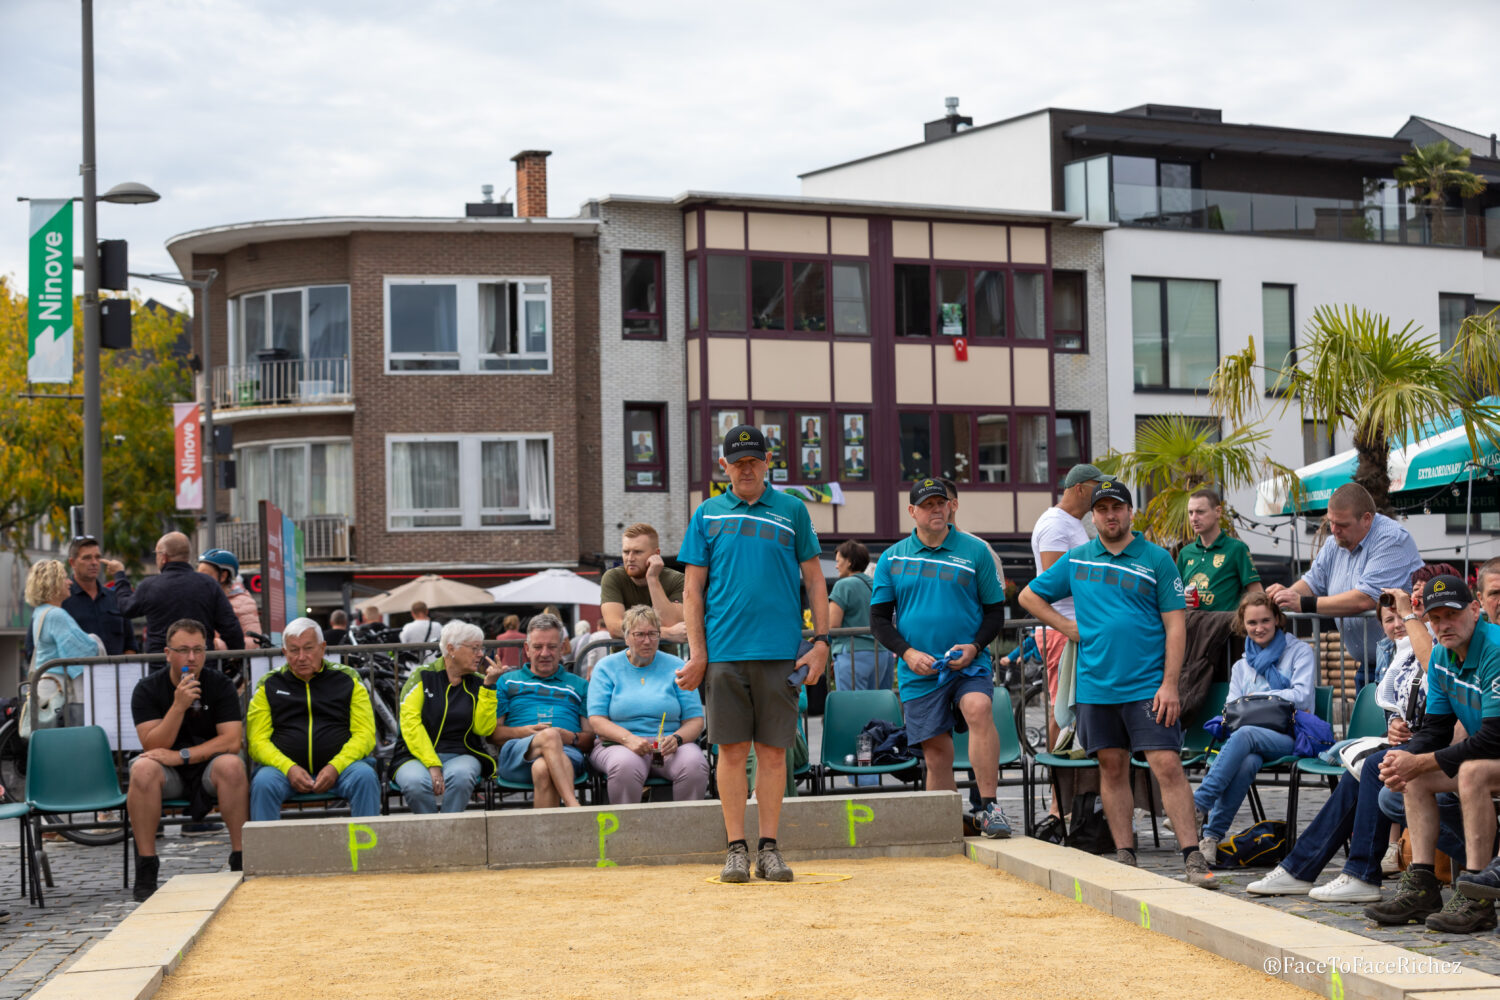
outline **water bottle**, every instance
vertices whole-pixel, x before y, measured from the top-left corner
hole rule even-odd
[[[856,741],[856,762],[858,766],[870,766],[873,761],[873,739],[869,734],[860,733]]]
[[[195,699],[191,707],[191,711],[200,711],[204,708],[201,699]],[[191,670],[190,666],[186,665],[182,668],[183,679],[186,679],[190,674]]]

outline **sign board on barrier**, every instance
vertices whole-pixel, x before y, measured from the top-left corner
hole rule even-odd
[[[130,709],[132,695],[136,684],[147,675],[151,665],[140,663],[121,663],[114,667],[100,666],[89,668],[79,679],[78,686],[82,688],[85,724],[99,726],[105,730],[112,750],[142,750]]]

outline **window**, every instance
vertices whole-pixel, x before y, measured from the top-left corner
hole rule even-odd
[[[974,313],[973,336],[977,338],[993,338],[1006,336],[1005,274],[999,271],[981,270],[974,273]]]
[[[792,262],[790,266],[791,274],[793,329],[798,331],[821,332],[827,330],[827,296],[825,263],[819,261]]]
[[[1205,430],[1209,432],[1209,442],[1220,442],[1222,435],[1222,428],[1219,420],[1212,417],[1183,416],[1193,427],[1195,432],[1201,432]],[[1138,509],[1143,509],[1155,495],[1155,491],[1140,484],[1133,484],[1141,501],[1135,505]],[[1163,419],[1163,415],[1137,415],[1135,419],[1136,443],[1139,447],[1140,433],[1144,425],[1151,421]]]
[[[728,480],[717,460],[722,456],[722,442],[730,430],[746,422],[744,411],[739,409],[720,409],[712,411],[710,415],[708,451],[710,458],[709,470],[712,478],[718,481]]]
[[[667,486],[667,465],[666,440],[664,434],[666,405],[662,403],[625,404],[625,487],[626,491],[645,490],[664,490]]]
[[[343,360],[349,357],[349,290],[347,285],[325,285],[271,291],[242,296],[233,303],[230,357],[233,364],[244,366],[255,364],[263,353],[278,351],[278,358],[289,359]]]
[[[870,292],[867,262],[834,262],[831,267],[832,281],[834,333],[841,334],[870,335]]]
[[[1145,278],[1135,278],[1132,283],[1134,382],[1137,390],[1206,390],[1210,375],[1218,364],[1217,287],[1214,281]]]
[[[783,409],[758,409],[754,411],[754,423],[766,438],[771,481],[775,483],[795,482],[820,483],[836,477],[837,470],[828,460],[832,450],[832,432],[829,426],[827,413],[820,411],[790,411]]]
[[[900,414],[901,474],[905,482],[932,476],[950,479],[957,483],[984,483],[1035,482],[1032,471],[1015,469],[1012,464],[1013,446],[1010,433],[1013,425],[1020,428],[1021,448],[1034,453],[1040,440],[1040,459],[1045,460],[1048,416],[1043,414],[1016,416],[999,413],[950,412],[909,412]],[[935,436],[937,444],[935,450],[930,446]]]
[[[387,436],[387,519],[389,531],[552,526],[553,516],[551,450],[551,436],[494,435],[406,436]],[[480,489],[471,488],[476,479]]]
[[[707,257],[707,286],[708,330],[713,331],[740,332],[745,331],[746,313],[746,279],[744,259],[736,256],[712,255]]]
[[[1081,352],[1086,349],[1086,276],[1083,272],[1065,271],[1052,271],[1052,295],[1054,346],[1057,351]]]
[[[1304,456],[1303,465],[1309,465],[1330,457],[1334,454],[1334,435],[1324,422],[1303,420],[1302,427]]]
[[[686,273],[687,329],[692,330],[698,330],[700,323],[700,292],[698,279],[699,261],[695,258],[687,260]]]
[[[840,438],[842,447],[841,462],[841,478],[846,481],[861,482],[870,480],[869,455],[867,444],[867,429],[869,425],[869,414],[861,412],[843,412],[839,414]]]
[[[1439,349],[1443,352],[1450,350],[1456,342],[1458,334],[1466,317],[1477,315],[1483,316],[1495,308],[1500,302],[1477,299],[1470,295],[1441,293],[1439,297]]]
[[[1014,277],[1014,292],[1016,307],[1016,338],[1023,340],[1042,340],[1046,337],[1044,274],[1033,272],[1015,272]]]
[[[543,278],[386,278],[386,321],[387,373],[478,372],[551,372],[550,280]]]
[[[899,440],[901,479],[910,482],[933,474],[933,465],[931,449],[931,426],[930,413],[900,413],[899,418]]]
[[[983,414],[978,417],[977,447],[978,452],[976,481],[989,483],[1005,483],[1011,481],[1009,429],[1009,418],[1002,414]]]
[[[237,521],[254,521],[258,516],[258,501],[269,500],[293,519],[331,515],[353,516],[353,489],[352,444],[346,440],[256,444],[235,449],[239,482],[233,493],[232,509]]]
[[[894,268],[896,336],[930,336],[932,331],[930,266],[897,264]]]
[[[772,482],[783,483],[789,480],[791,457],[796,454],[795,441],[792,429],[789,425],[789,411],[778,409],[759,409],[754,412],[754,423],[761,431],[767,442],[767,461]]]
[[[656,253],[623,252],[621,261],[622,335],[629,338],[659,339],[663,336],[662,307],[662,256]]]
[[[1017,469],[1019,483],[1048,484],[1051,478],[1052,467],[1049,457],[1048,432],[1049,417],[1043,414],[1016,415],[1015,420],[1018,430],[1017,453]]]
[[[1058,412],[1054,421],[1055,455],[1053,466],[1053,484],[1060,484],[1073,466],[1090,461],[1091,452],[1088,425],[1089,415],[1085,412],[1068,413]]]
[[[786,300],[785,266],[782,261],[753,260],[751,264],[751,298],[752,328],[758,330],[786,330],[785,318]]]
[[[967,318],[968,312],[968,271],[939,268],[937,274],[940,331],[943,336],[959,337],[968,336]]]
[[[702,413],[695,409],[690,415],[688,426],[689,472],[689,479],[692,486],[697,487],[703,481],[703,450]]]
[[[1293,300],[1293,285],[1263,284],[1262,289],[1264,362],[1266,391],[1270,393],[1279,379],[1284,368],[1294,368],[1296,364]]]

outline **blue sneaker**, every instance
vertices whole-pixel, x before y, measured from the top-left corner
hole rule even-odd
[[[982,836],[991,839],[1008,839],[1011,835],[1011,827],[997,801],[987,809],[975,814],[974,819]]]
[[[1483,870],[1477,873],[1465,872],[1457,876],[1454,885],[1457,893],[1469,899],[1478,900],[1500,900],[1500,858],[1495,858]]]

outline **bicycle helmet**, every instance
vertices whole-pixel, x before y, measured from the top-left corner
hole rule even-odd
[[[239,562],[235,555],[226,549],[215,548],[202,553],[199,562],[207,562],[227,570],[234,576],[238,576],[240,571]]]

